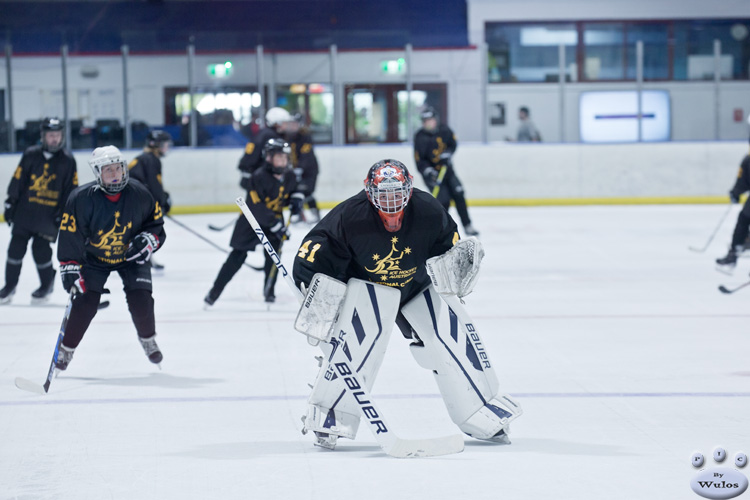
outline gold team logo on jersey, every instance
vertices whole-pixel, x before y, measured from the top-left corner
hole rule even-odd
[[[283,212],[283,203],[286,197],[285,194],[285,190],[284,186],[280,186],[278,195],[275,198],[267,197],[263,200],[267,208],[272,211],[279,214]],[[256,190],[250,191],[250,196],[253,203],[260,203],[260,198]]]
[[[31,184],[29,188],[30,194],[29,202],[36,203],[48,206],[56,206],[59,198],[59,191],[54,191],[49,188],[50,183],[57,178],[57,174],[49,174],[49,163],[45,163],[42,175],[31,174],[30,178]]]
[[[91,246],[104,251],[105,257],[97,257],[102,261],[111,264],[116,264],[124,261],[124,255],[126,248],[123,242],[123,237],[132,226],[132,222],[129,222],[122,227],[119,222],[120,213],[115,211],[115,221],[113,227],[105,233],[103,230],[99,230],[96,236],[99,240],[95,243],[92,238]]]
[[[399,242],[397,237],[391,238],[391,250],[385,257],[381,258],[379,254],[375,254],[371,257],[375,262],[375,266],[371,269],[365,268],[366,271],[373,274],[379,275],[380,284],[395,287],[403,287],[412,280],[416,272],[417,268],[401,269],[400,264],[405,255],[411,254],[411,247],[405,247],[403,251],[399,251],[396,245]]]
[[[444,142],[442,138],[438,136],[436,139],[437,143],[437,148],[432,150],[433,156],[433,163],[440,163],[440,155],[447,150],[447,146]]]

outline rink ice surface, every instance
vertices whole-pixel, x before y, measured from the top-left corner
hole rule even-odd
[[[738,285],[749,279],[750,259],[741,259],[733,278],[715,272],[712,259],[725,253],[736,216],[734,211],[705,255],[688,251],[688,245],[702,247],[723,212],[723,206],[618,206],[608,207],[471,208],[486,251],[481,277],[466,306],[478,326],[501,381],[501,389],[516,396],[526,412],[512,426],[512,446],[493,445],[468,438],[462,454],[435,458],[396,459],[385,456],[363,424],[355,441],[342,440],[334,453],[312,446],[312,437],[300,434],[307,394],[317,372],[316,349],[291,328],[297,308],[293,295],[279,281],[276,302],[268,311],[262,300],[262,274],[243,268],[211,311],[203,311],[202,300],[224,260],[224,255],[167,220],[167,245],[156,255],[167,271],[154,279],[158,340],[164,355],[161,371],[149,363],[137,341],[117,275],[109,280],[111,307],[98,313],[66,372],[54,380],[47,396],[18,391],[12,381],[19,375],[42,383],[51,357],[66,298],[58,281],[52,302],[40,308],[28,306],[38,280],[29,251],[13,305],[0,307],[0,499],[470,499],[699,499],[690,489],[692,452],[702,451],[710,467],[712,450],[721,444],[729,454],[728,467],[739,450],[750,454],[750,343],[748,339],[750,287],[730,296],[718,293],[717,284]],[[454,434],[431,374],[415,364],[401,335],[394,331],[373,393],[397,434],[409,439]],[[221,245],[228,245],[231,230],[219,233],[208,230],[207,223],[224,224],[233,214],[175,216]],[[281,259],[288,265],[306,229],[297,225]],[[0,229],[0,247],[6,252],[10,231]],[[250,255],[247,262],[262,263],[260,253]]]

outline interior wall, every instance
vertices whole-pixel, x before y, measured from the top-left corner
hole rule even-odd
[[[454,166],[470,200],[489,202],[504,200],[578,200],[596,198],[726,197],[733,184],[739,164],[748,151],[747,141],[738,142],[699,142],[615,145],[478,143],[461,143],[454,157]],[[242,152],[241,148],[209,149],[174,148],[163,161],[163,178],[165,187],[171,194],[175,206],[231,205],[236,197],[242,195],[237,167]],[[415,167],[410,145],[316,147],[321,170],[315,198],[324,203],[339,202],[361,190],[368,168],[380,159],[393,158],[403,161],[413,172],[416,187],[425,188]],[[7,186],[20,158],[19,154],[0,154],[0,188]],[[81,184],[95,179],[86,162],[90,153],[75,152]],[[136,150],[124,151],[127,162],[141,152]]]

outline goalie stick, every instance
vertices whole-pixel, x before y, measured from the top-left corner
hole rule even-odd
[[[169,215],[164,216],[176,224],[199,238],[210,245],[226,254],[230,253],[228,250],[218,245],[212,241],[176,219]],[[243,265],[256,271],[262,271],[264,270],[263,266],[257,267],[247,263],[243,261]]]
[[[750,281],[747,282],[733,289],[729,289],[723,285],[718,286],[719,291],[720,291],[725,294],[731,294],[736,292],[745,287],[750,286]]]
[[[706,251],[712,242],[714,238],[722,226],[726,218],[730,212],[732,208],[732,203],[727,208],[720,219],[719,222],[713,232],[710,236],[708,240],[702,248],[698,248],[690,246],[689,250],[700,253],[702,253]]]
[[[46,380],[43,384],[38,384],[30,380],[20,377],[15,378],[15,385],[20,389],[43,395],[47,394],[55,371],[55,365],[61,344],[65,331],[75,295],[75,288],[72,288],[70,293],[62,322],[58,336],[52,360],[48,372]]]
[[[464,450],[464,440],[461,434],[434,438],[412,440],[400,438],[392,431],[383,414],[372,399],[369,392],[346,355],[346,333],[342,330],[338,337],[331,340],[333,349],[328,360],[328,371],[335,373],[342,377],[346,391],[357,402],[358,406],[379,446],[390,456],[398,458],[430,457],[458,453]],[[304,298],[301,292],[295,285],[291,276],[283,265],[259,224],[247,206],[243,198],[239,197],[236,202],[281,274],[298,300],[302,302]]]

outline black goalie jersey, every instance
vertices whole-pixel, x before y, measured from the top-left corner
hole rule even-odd
[[[387,232],[376,210],[363,191],[336,206],[318,225],[305,236],[295,258],[293,272],[295,282],[309,284],[314,274],[323,273],[345,283],[353,277],[397,288],[401,291],[401,304],[406,303],[429,285],[430,281],[425,269],[425,262],[428,258],[442,254],[449,250],[459,238],[456,224],[435,198],[415,187],[412,197],[404,211],[404,219],[400,230],[396,232]]]
[[[90,265],[115,270],[131,264],[125,260],[125,253],[132,239],[141,232],[153,233],[159,239],[159,248],[163,245],[166,237],[163,227],[163,220],[161,207],[141,183],[131,179],[122,191],[116,195],[109,195],[102,191],[95,182],[84,185],[73,191],[66,205],[61,221],[58,248],[58,261],[63,262],[74,261],[84,265]]]

